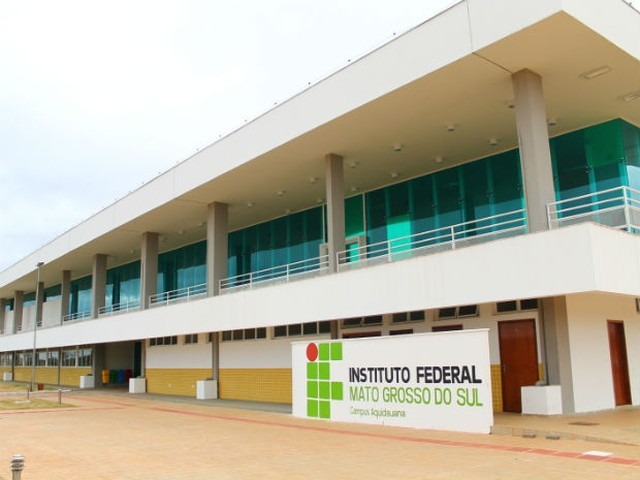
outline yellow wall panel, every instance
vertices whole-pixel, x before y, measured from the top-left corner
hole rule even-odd
[[[89,367],[83,367],[79,368],[73,367],[60,367],[60,385],[76,387],[79,387],[80,381],[80,376],[85,375],[92,373],[92,369]],[[96,383],[96,387],[100,384]]]
[[[58,367],[36,367],[35,376],[35,382],[45,384],[54,385],[58,385]],[[32,367],[14,367],[14,381],[25,382],[31,382]]]
[[[155,369],[146,369],[145,374],[147,388],[147,392],[152,393],[186,396],[196,396],[196,381],[211,378],[212,373],[210,369]]]
[[[501,364],[492,364],[491,367],[492,396],[493,410],[496,414],[497,413],[503,412],[503,399],[502,394],[501,371]]]
[[[261,368],[240,369],[221,369],[219,381],[219,396],[223,399],[254,401],[276,403],[292,403],[292,374],[290,368]]]

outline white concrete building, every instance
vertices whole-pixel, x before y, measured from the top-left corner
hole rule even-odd
[[[37,382],[79,386],[80,377],[92,372],[98,383],[124,383],[129,376],[144,376],[147,391],[196,396],[196,381],[213,378],[221,398],[291,402],[291,340],[418,333],[450,329],[489,328],[494,411],[522,411],[521,386],[540,384],[560,386],[563,412],[584,412],[640,403],[640,171],[640,13],[622,0],[464,0],[325,79],[205,149],[64,234],[0,274],[0,368],[6,377],[29,382],[34,361]],[[35,318],[43,320],[37,331],[36,358],[32,358]]]

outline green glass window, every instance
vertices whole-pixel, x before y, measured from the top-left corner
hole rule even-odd
[[[163,293],[186,288],[206,283],[206,241],[202,241],[178,249],[160,254],[158,258],[158,293]],[[131,285],[135,284],[132,280]]]
[[[107,271],[105,306],[119,305],[123,305],[127,304],[132,305],[139,303],[140,299],[140,261],[136,261],[131,263],[112,268]]]
[[[61,298],[61,285],[59,284],[46,288],[44,291],[44,301],[47,302],[57,300]]]
[[[228,236],[228,275],[231,277],[309,259],[317,258],[320,254],[320,246],[324,241],[323,210],[320,206],[312,209],[279,218],[237,231],[231,232]]]
[[[92,303],[92,279],[91,275],[86,277],[80,278],[72,281],[71,284],[70,291],[69,314],[76,314],[90,311]]]

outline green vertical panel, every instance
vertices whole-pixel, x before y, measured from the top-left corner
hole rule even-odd
[[[331,382],[327,381],[320,381],[318,386],[318,397],[323,400],[327,400],[331,399]]]
[[[343,383],[341,382],[331,382],[331,399],[334,400],[343,400]]]
[[[492,216],[492,204],[491,206],[492,195],[489,189],[489,176],[488,167],[490,163],[490,159],[484,159],[458,167],[462,170],[462,181],[464,185],[464,197],[465,221],[477,220]],[[479,224],[472,224],[465,226],[470,236],[485,233],[483,230],[477,230],[483,226]]]
[[[410,191],[413,214],[412,233],[416,233],[430,231],[435,228],[435,206],[433,196],[433,177],[430,175],[411,180],[411,187]]]
[[[521,173],[519,151],[516,149],[493,156],[490,160],[490,170],[492,190],[491,194],[493,214],[497,214],[504,213],[524,208],[524,193],[522,187],[522,177]]]
[[[328,343],[320,343],[318,349],[319,347],[318,359],[322,361],[326,361],[330,360],[330,344]]]
[[[331,418],[330,401],[320,401],[319,404],[319,418],[325,419],[329,419]]]
[[[626,185],[626,174],[624,162],[624,151],[621,126],[619,119],[585,129],[585,148],[588,167],[593,170],[593,178],[594,184],[591,190],[600,191]]]
[[[387,222],[386,201],[385,191],[381,189],[375,191],[369,192],[365,194],[366,217],[367,235],[367,244],[370,245],[387,240],[387,231],[386,226]],[[369,253],[375,255],[375,250]]]
[[[391,243],[391,248],[392,252],[407,250],[411,248],[411,240],[406,238],[412,234],[411,217],[411,213],[409,209],[409,195],[408,182],[403,182],[398,184],[385,188],[386,197],[387,219],[387,238],[391,240],[394,239],[403,239]]]
[[[319,379],[324,380],[329,380],[330,378],[330,363],[328,362],[319,362],[319,368],[318,375]]]
[[[288,252],[288,221],[286,217],[281,217],[270,222],[271,226],[272,244],[271,266],[284,265],[290,263]]]
[[[627,186],[640,191],[640,128],[623,121],[621,121],[622,134],[623,138],[623,147],[627,173]]]
[[[315,381],[307,381],[307,397],[312,398],[319,398],[319,382]]]
[[[363,235],[364,233],[363,199],[364,199],[363,195],[356,195],[356,196],[345,199],[345,234],[347,238]]]
[[[319,401],[311,399],[307,399],[307,416],[313,418],[318,418],[320,414],[319,409]]]
[[[591,193],[589,177],[589,169],[587,165],[586,153],[584,141],[584,131],[577,131],[551,139],[553,158],[552,158],[559,191],[555,193],[559,199],[565,199]]]
[[[454,168],[438,172],[434,176],[435,195],[437,198],[437,221],[438,227],[445,227],[457,224],[462,222],[460,182],[457,169]]]
[[[318,363],[316,362],[308,362],[307,365],[307,379],[317,379],[318,377]]]

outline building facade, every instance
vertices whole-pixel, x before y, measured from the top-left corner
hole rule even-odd
[[[489,328],[494,411],[522,411],[521,386],[559,385],[564,413],[583,412],[640,404],[640,77],[640,13],[621,0],[543,1],[464,0],[304,91],[168,171],[0,273],[0,369],[7,379],[78,387],[81,377],[92,374],[98,384],[124,384],[129,377],[145,377],[147,392],[195,396],[197,380],[214,379],[220,398],[291,403],[291,341],[303,339],[349,338],[477,328]]]

